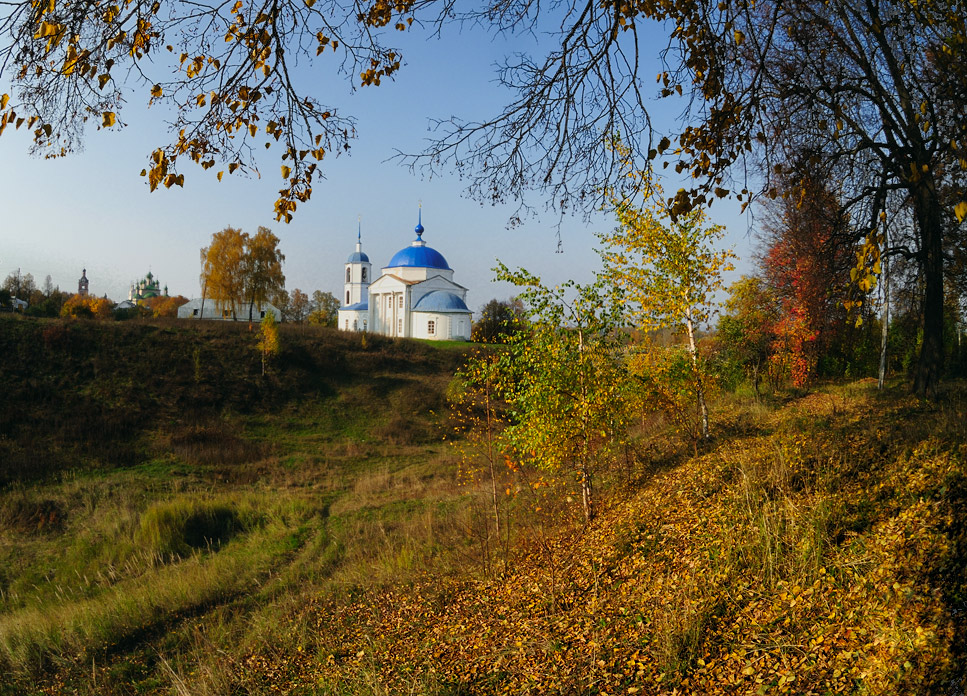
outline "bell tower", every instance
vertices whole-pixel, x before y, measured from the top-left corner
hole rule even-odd
[[[82,270],[82,275],[78,282],[78,290],[77,294],[85,298],[89,293],[89,281],[86,275],[86,268]]]
[[[351,254],[345,265],[345,276],[343,298],[343,307],[368,302],[368,286],[372,282],[371,271],[371,264],[368,257],[361,249],[361,221],[360,221],[357,234],[357,241],[354,253]]]

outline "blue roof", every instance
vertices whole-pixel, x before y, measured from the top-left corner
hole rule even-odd
[[[353,252],[349,257],[347,263],[369,263],[369,258],[366,253],[362,252]]]
[[[413,309],[415,311],[470,312],[464,301],[458,296],[450,292],[439,290],[437,291],[431,291],[418,300]]]
[[[342,307],[337,311],[368,311],[368,300]]]
[[[387,268],[400,267],[416,267],[433,268],[449,270],[450,268],[445,258],[437,251],[427,246],[420,245],[407,247],[397,252],[386,266]]]
[[[410,246],[399,251],[392,257],[386,268],[405,267],[438,268],[436,269],[450,270],[448,263],[440,253],[426,245],[422,238],[424,231],[422,224],[422,211],[420,210],[419,222],[415,229],[417,237]]]

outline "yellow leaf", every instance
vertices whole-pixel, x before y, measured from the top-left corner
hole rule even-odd
[[[217,180],[220,181],[221,181],[224,173],[224,171],[219,171],[217,174]]]
[[[151,90],[151,96],[157,98],[162,96],[163,92],[162,87],[156,83]]]
[[[116,120],[116,115],[112,112],[104,112],[103,116],[102,125],[104,127],[110,127],[114,125]]]
[[[282,177],[285,178],[289,178],[291,170],[289,166],[282,165],[281,168]]]
[[[734,30],[734,39],[737,46],[741,46],[744,42],[745,36],[744,38],[744,33],[739,30]]]
[[[0,97],[0,110],[5,109],[9,101],[9,95],[5,93]]]
[[[967,216],[967,201],[962,201],[956,205],[954,210],[957,218],[959,222],[963,222]]]

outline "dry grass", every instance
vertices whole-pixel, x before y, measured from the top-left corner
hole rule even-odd
[[[613,498],[598,521],[578,541],[564,534],[517,560],[507,574],[480,581],[438,576],[354,601],[320,652],[337,654],[335,662],[306,667],[307,673],[348,692],[358,685],[358,670],[378,669],[380,689],[406,690],[417,676],[433,674],[452,689],[475,693],[669,693],[674,687],[680,693],[947,693],[963,679],[964,651],[958,616],[967,593],[962,515],[967,507],[966,447],[961,432],[967,411],[962,395],[941,406],[877,394],[864,383],[803,398],[773,409],[740,409],[729,417],[740,436],[722,439],[704,454],[658,470],[628,499]]]

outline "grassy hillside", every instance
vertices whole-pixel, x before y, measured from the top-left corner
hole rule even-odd
[[[960,693],[964,690],[967,584],[967,401],[961,384],[936,403],[921,403],[900,392],[881,394],[867,381],[763,405],[734,396],[716,406],[715,441],[697,456],[656,424],[638,434],[625,459],[605,475],[604,509],[589,528],[539,515],[522,499],[506,509],[516,541],[503,572],[484,566],[476,535],[481,510],[475,487],[457,484],[455,455],[445,443],[445,391],[462,359],[461,350],[328,332],[289,330],[272,373],[262,379],[254,335],[243,326],[72,323],[0,320],[0,345],[8,358],[0,370],[0,572],[0,693],[156,694],[821,693]]]
[[[324,637],[314,642],[312,659],[297,661],[294,672],[326,693],[638,693],[963,694],[967,595],[967,405],[960,390],[931,406],[896,394],[880,396],[872,382],[825,390],[772,409],[736,406],[716,424],[721,435],[710,451],[671,467],[658,461],[638,471],[639,480],[612,495],[610,507],[591,528],[532,546],[507,575],[485,581],[427,576],[415,585],[360,597],[346,608],[318,599],[308,613]],[[279,660],[260,655],[269,670],[293,664],[292,654]]]
[[[263,379],[254,336],[245,326],[34,321],[0,320],[0,347],[5,356],[0,371],[0,533],[0,693],[165,693],[186,665],[219,664],[219,651],[287,643],[278,635],[295,629],[287,617],[314,595],[337,596],[427,567],[439,556],[463,492],[453,484],[451,453],[440,441],[443,396],[463,353],[419,343],[355,337],[328,330],[287,330],[282,337],[283,352]]]
[[[189,431],[236,415],[273,414],[303,402],[325,403],[340,429],[357,420],[358,413],[370,419],[380,406],[408,403],[408,412],[426,411],[441,404],[441,391],[415,388],[421,379],[446,378],[460,361],[459,351],[443,352],[416,342],[403,344],[370,335],[364,348],[359,338],[315,327],[284,327],[283,352],[263,379],[254,333],[245,324],[137,323],[108,323],[17,320],[5,317],[0,324],[0,388],[6,396],[0,410],[0,483],[42,477],[66,469],[125,466],[142,461],[153,452],[143,436],[149,431],[182,439],[187,435],[174,431],[187,426]]]

